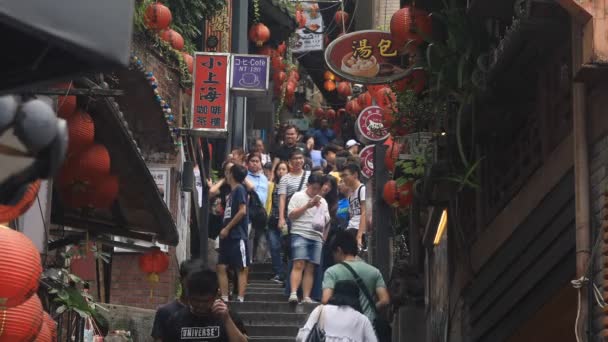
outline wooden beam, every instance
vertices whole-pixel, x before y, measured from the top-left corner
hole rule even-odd
[[[120,89],[114,89],[92,88],[87,89],[77,88],[66,89],[46,88],[31,88],[24,92],[25,93],[37,94],[44,95],[75,95],[98,96],[105,97],[120,96],[124,95],[124,91]]]
[[[557,3],[563,8],[570,14],[572,18],[580,24],[585,24],[594,17],[592,14],[576,0],[557,0]]]

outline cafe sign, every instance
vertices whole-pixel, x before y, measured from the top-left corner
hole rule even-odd
[[[401,59],[397,48],[389,32],[373,30],[364,30],[347,34],[334,40],[327,48],[325,52],[325,60],[331,71],[343,78],[350,81],[367,84],[382,84],[387,83],[404,78],[412,72],[411,68],[404,69],[400,64]]]
[[[261,55],[246,55],[232,54],[230,89],[237,95],[246,95],[265,94],[268,89],[269,77],[269,57]]]
[[[191,108],[192,116],[190,127],[193,133],[199,132],[204,135],[211,136],[224,135],[227,131],[228,115],[230,54],[222,53],[196,52],[194,58],[194,64],[192,106]]]

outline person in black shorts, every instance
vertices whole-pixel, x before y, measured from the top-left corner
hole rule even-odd
[[[235,313],[231,312],[225,302],[218,298],[218,284],[216,272],[207,269],[193,272],[187,278],[184,290],[187,305],[170,317],[167,323],[168,330],[161,338],[162,342],[194,341],[199,342],[243,342],[247,341],[246,331],[242,321]]]
[[[249,260],[247,248],[248,232],[247,191],[242,183],[245,179],[247,175],[247,170],[243,165],[234,164],[228,171],[226,175],[226,180],[232,190],[228,198],[224,212],[223,227],[220,232],[220,236],[218,263],[217,267],[219,284],[223,301],[228,301],[228,284],[227,269],[230,268],[238,273],[238,300],[242,302],[244,298],[247,284]]]

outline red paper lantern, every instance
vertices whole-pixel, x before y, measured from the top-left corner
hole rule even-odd
[[[293,95],[295,93],[296,87],[297,86],[296,83],[290,81],[290,82],[287,83],[286,90],[286,94],[291,95]]]
[[[96,177],[106,175],[110,173],[111,160],[109,152],[105,146],[100,144],[93,144],[81,153],[75,156],[76,161],[79,172]]]
[[[144,16],[144,23],[147,28],[153,30],[163,30],[169,27],[172,20],[172,16],[171,12],[167,7],[160,3],[156,2],[149,5],[146,9]]]
[[[336,111],[333,109],[328,109],[325,113],[326,117],[330,120],[334,120],[336,117]]]
[[[14,230],[0,226],[0,277],[2,280],[0,283],[0,308],[4,309],[9,308],[17,307],[21,305],[33,295],[37,291],[41,272],[42,272],[40,255],[37,249],[30,239],[23,234]]]
[[[285,54],[287,50],[287,46],[285,42],[283,40],[277,47],[277,53],[282,56],[283,55]]]
[[[8,222],[13,220],[17,218],[23,214],[29,209],[36,199],[38,192],[40,188],[41,181],[37,179],[37,181],[30,183],[27,187],[25,191],[17,201],[5,204],[0,204],[0,222]]]
[[[396,103],[396,96],[390,87],[386,86],[376,91],[375,96],[376,104],[384,109],[389,109],[394,111]]]
[[[357,99],[359,104],[362,108],[366,108],[372,105],[372,95],[368,92],[370,91],[367,91],[360,94]]]
[[[43,312],[41,303],[38,296],[35,294],[21,305],[4,310],[0,310],[0,341],[12,342],[15,341],[33,341],[39,333],[42,326],[43,318]],[[4,277],[3,282],[8,281]]]
[[[296,21],[298,24],[298,28],[302,29],[303,28],[305,27],[306,23],[306,18],[304,14],[301,10],[297,10],[295,14],[296,14]]]
[[[58,105],[57,110],[58,117],[65,119],[67,119],[75,113],[77,105],[77,101],[76,96],[71,95],[67,96],[59,96],[57,101]]]
[[[163,252],[157,247],[152,247],[150,251],[144,254],[139,257],[139,267],[143,272],[148,274],[147,279],[152,283],[158,283],[159,279],[159,275],[158,274],[166,271],[169,265],[169,258],[167,254]]]
[[[33,341],[36,342],[49,342],[53,341],[52,336],[51,330],[47,323],[46,319],[43,318],[42,323],[40,329],[40,331],[36,337],[37,338]]]
[[[340,82],[338,85],[337,90],[340,95],[344,97],[347,97],[351,95],[352,93],[352,91],[351,86],[349,82]]]
[[[177,32],[171,29],[166,29],[161,32],[161,39],[169,43],[174,49],[182,51],[184,47],[184,40],[182,36]]]
[[[119,181],[117,176],[111,175],[106,175],[95,181],[92,191],[93,195],[90,201],[92,207],[97,208],[110,208],[113,203],[117,199],[119,191]]]
[[[383,199],[389,206],[394,207],[399,207],[404,208],[410,206],[413,200],[413,195],[412,182],[408,182],[400,186],[397,186],[397,182],[395,180],[391,180],[384,184],[383,193]]]
[[[298,71],[296,70],[291,70],[289,74],[289,79],[292,80],[296,81],[296,82],[300,80],[300,75]]]
[[[92,202],[94,182],[93,178],[89,175],[87,175],[73,171],[62,171],[58,180],[60,187],[59,193],[62,203],[67,207],[76,209],[88,207],[92,207],[91,202]]]
[[[78,109],[75,114],[67,120],[68,130],[68,155],[80,152],[81,151],[94,143],[95,128],[93,120],[90,115]]]
[[[324,117],[325,113],[324,109],[320,107],[314,110],[316,111],[314,113],[317,118],[321,118]]]
[[[334,81],[335,79],[335,75],[330,71],[325,71],[324,74],[324,78],[325,80],[329,80]]]
[[[271,60],[271,64],[274,70],[283,70],[285,67],[284,58],[280,56],[273,56]]]
[[[391,35],[396,46],[405,47],[409,42],[408,50],[411,51],[415,50],[422,42],[423,44],[425,38],[430,38],[432,31],[432,21],[428,13],[424,11],[411,6],[405,6],[393,14],[390,23],[390,29]]]
[[[324,83],[324,89],[329,92],[331,92],[335,90],[336,89],[336,85],[335,82],[330,80],[326,80]]]
[[[267,26],[262,23],[257,23],[253,25],[252,25],[249,31],[249,39],[253,42],[259,47],[260,47],[266,42],[270,39],[270,35],[271,35],[270,31]]]
[[[182,56],[188,68],[188,70],[190,73],[191,75],[193,72],[193,57],[189,54],[185,52],[182,52]]]
[[[307,103],[303,105],[303,110],[301,110],[305,113],[310,113],[312,109],[312,106],[309,104]]]
[[[53,319],[47,312],[43,312],[43,319],[50,331],[51,335],[51,341],[56,341],[57,339],[57,324]]]
[[[348,101],[346,105],[346,111],[352,115],[357,116],[359,115],[362,109],[358,102],[358,101],[353,99],[353,100]]]
[[[337,11],[334,17],[334,19],[337,25],[340,26],[347,24],[349,19],[349,15],[347,12],[340,10],[341,11]]]
[[[384,160],[386,168],[391,171],[394,171],[396,162],[398,159],[400,152],[401,148],[401,144],[394,142],[391,138],[389,143],[387,139],[388,144],[385,141],[385,145],[387,145],[387,149],[386,151]]]
[[[278,71],[280,72],[275,72],[273,78],[275,82],[281,84],[285,82],[287,78],[287,74],[283,71]]]
[[[366,85],[366,87],[368,90],[368,91],[372,97],[375,97],[376,92],[385,87],[387,86],[384,84],[369,84],[371,85]]]

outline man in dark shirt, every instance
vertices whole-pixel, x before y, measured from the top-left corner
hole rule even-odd
[[[327,119],[322,119],[320,122],[320,128],[314,131],[314,136],[316,144],[320,146],[320,147],[324,147],[334,140],[336,136],[335,132],[330,128],[329,128]]]
[[[152,329],[151,336],[157,342],[162,341],[161,339],[167,331],[167,322],[170,317],[180,310],[185,307],[184,300],[184,291],[182,291],[182,295],[178,298],[158,308],[156,312]],[[204,269],[204,263],[199,259],[190,259],[182,262],[179,269],[180,277],[180,281],[182,288],[185,288],[185,282],[189,273]]]
[[[275,172],[274,171],[281,160],[288,162],[293,151],[298,150],[305,152],[305,146],[298,145],[298,129],[293,125],[288,125],[284,130],[284,141],[282,145],[277,148],[273,154],[273,169],[271,176],[273,177]],[[270,181],[274,181],[272,178]]]
[[[243,184],[248,172],[244,166],[235,164],[228,171],[226,175],[226,180],[232,190],[225,207],[224,214],[223,227],[220,232],[220,241],[218,263],[217,267],[219,284],[223,301],[228,301],[228,283],[227,270],[229,267],[238,273],[238,300],[243,302],[247,283],[248,267],[250,262],[247,249],[248,232],[247,191]]]
[[[225,303],[218,298],[218,279],[216,273],[210,270],[200,270],[190,274],[187,278],[185,287],[186,301],[187,305],[170,317],[167,323],[168,329],[167,333],[162,336],[161,342],[177,342],[181,341],[198,342],[244,342],[248,339],[241,321],[239,325]]]

